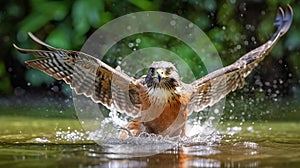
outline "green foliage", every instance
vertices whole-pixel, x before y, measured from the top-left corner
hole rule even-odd
[[[296,85],[300,77],[299,53],[300,39],[300,34],[298,25],[300,25],[300,6],[298,2],[293,0],[277,1],[270,0],[266,1],[229,1],[205,0],[201,1],[195,0],[180,1],[146,0],[129,0],[125,1],[109,0],[81,0],[69,1],[32,0],[23,2],[19,1],[5,2],[3,8],[5,12],[0,13],[1,26],[0,24],[1,42],[4,44],[6,57],[0,57],[0,77],[1,81],[0,90],[1,93],[12,93],[13,88],[18,86],[13,81],[15,76],[29,82],[35,87],[41,87],[42,84],[49,84],[53,82],[53,78],[47,76],[38,71],[31,69],[25,69],[24,61],[33,57],[17,53],[11,47],[11,43],[17,43],[19,46],[27,48],[40,48],[28,39],[27,32],[32,32],[40,38],[53,46],[65,49],[79,50],[86,40],[93,32],[104,24],[120,16],[134,12],[155,10],[164,12],[173,13],[186,18],[197,25],[204,30],[214,44],[225,66],[232,63],[242,55],[261,44],[269,39],[274,31],[273,22],[279,5],[284,7],[288,2],[292,6],[295,14],[293,24],[290,30],[287,34],[275,47],[268,59],[275,62],[282,60],[288,63],[286,71],[279,73],[286,77],[291,72],[295,75],[289,80],[292,84],[288,86],[287,90]],[[195,53],[187,46],[183,43],[171,37],[148,33],[145,33],[126,38],[116,44],[108,53],[110,57],[103,60],[111,65],[116,66],[119,59],[133,52],[133,48],[128,47],[128,44],[139,38],[142,42],[134,48],[137,50],[150,47],[159,47],[170,50],[180,56],[190,66],[196,77],[200,77],[206,74],[206,70],[201,61],[195,58]],[[271,71],[261,75],[267,77],[272,76]],[[8,71],[8,68],[13,69],[17,76]]]
[[[39,71],[37,71],[33,69],[29,69],[26,73],[27,74],[25,76],[26,80],[30,81],[33,86],[39,86],[43,83],[50,83],[54,81],[54,79],[48,75],[45,74]]]
[[[88,1],[76,0],[72,7],[72,17],[73,25],[75,29],[76,33],[83,34],[87,33],[88,31],[91,27],[96,28],[98,28],[99,27],[101,22],[100,23],[101,18],[100,17],[100,13],[104,11],[104,9],[103,2],[98,0],[90,0]]]
[[[159,8],[159,6],[162,1],[157,1],[157,0],[152,2],[148,0],[129,0],[130,3],[143,10],[158,10]]]
[[[1,92],[5,92],[7,93],[11,91],[12,89],[11,84],[9,78],[6,73],[5,70],[6,69],[4,64],[0,59],[0,79],[1,83],[0,88],[0,94]]]
[[[287,40],[286,39],[285,45],[284,47],[289,49],[290,50],[294,51],[298,49],[299,51],[300,41],[300,33],[299,29],[297,30],[296,28],[292,28],[294,29],[290,30],[289,34],[291,34]],[[299,11],[300,13],[300,10]]]
[[[47,37],[46,42],[50,44],[56,44],[54,45],[60,48],[67,49],[72,49],[71,43],[71,39],[69,34],[68,33],[68,29],[63,25],[59,25],[58,28],[53,30],[51,34]]]
[[[31,2],[30,0],[31,11],[28,16],[26,16],[20,25],[20,32],[22,36],[26,36],[27,32],[35,32],[44,26],[50,21],[55,20],[55,21],[59,21],[65,18],[68,13],[70,6],[67,2],[68,1],[57,1],[37,0],[32,0]]]

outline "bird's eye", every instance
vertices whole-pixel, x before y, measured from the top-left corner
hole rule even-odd
[[[155,68],[151,67],[150,67],[148,71],[148,73],[152,75],[155,74]]]
[[[167,75],[170,75],[172,73],[173,69],[171,68],[166,68],[166,71],[165,71]]]

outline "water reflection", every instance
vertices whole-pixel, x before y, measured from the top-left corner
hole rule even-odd
[[[39,167],[109,167],[107,168],[121,167],[125,168],[130,167],[211,167],[294,167],[300,164],[300,155],[299,151],[300,145],[297,143],[292,144],[273,142],[262,142],[258,145],[257,143],[249,141],[243,141],[245,142],[229,143],[224,143],[213,145],[196,145],[176,147],[154,155],[135,157],[128,157],[129,153],[121,153],[111,152],[109,148],[95,144],[40,144],[5,144],[0,145],[0,166],[7,167],[20,167],[26,165],[30,167],[34,166]],[[130,146],[128,145],[128,150]]]
[[[180,149],[173,149],[162,153],[146,157],[128,158],[120,158],[120,154],[109,154],[99,155],[96,157],[103,158],[108,158],[108,161],[98,160],[101,161],[97,164],[90,167],[113,167],[111,168],[118,167],[128,168],[131,167],[183,167],[181,168],[190,167],[220,167],[221,163],[220,161],[208,158],[202,158],[196,157],[192,155],[186,154]]]
[[[113,153],[116,150],[114,149],[110,151],[108,148],[104,148],[104,153],[96,155],[88,155],[95,158],[107,158],[108,160],[103,163],[103,160],[99,162],[100,167],[163,167],[183,167],[181,168],[190,167],[232,167],[236,166],[249,167],[258,167],[260,162],[257,159],[260,152],[255,152],[260,149],[257,144],[253,142],[240,142],[242,143],[230,144],[202,145],[196,145],[175,147],[168,150],[162,153],[159,153],[155,155],[147,156],[146,157],[142,155],[139,158],[136,154],[132,154],[126,153],[127,154]],[[133,159],[132,155],[136,155]],[[252,158],[247,156],[252,155]]]
[[[0,167],[105,167],[299,167],[300,163],[300,144],[299,123],[264,123],[263,126],[259,125],[253,125],[253,132],[247,129],[250,124],[223,130],[227,136],[223,136],[221,140],[213,141],[216,143],[193,143],[187,143],[187,141],[179,143],[174,143],[158,138],[153,137],[147,140],[141,138],[129,139],[127,141],[115,140],[110,140],[110,144],[100,145],[94,142],[83,139],[71,141],[75,137],[81,137],[82,132],[78,131],[68,131],[58,130],[59,134],[39,132],[40,127],[33,133],[27,134],[23,133],[7,134],[2,133],[0,137]],[[203,135],[198,139],[206,140]],[[217,139],[213,135],[212,140]],[[273,128],[270,132],[269,128]]]
[[[173,148],[168,150],[163,153],[158,154],[145,157],[142,156],[133,158],[134,157],[128,157],[129,154],[111,153],[110,154],[109,149],[105,149],[100,153],[95,150],[87,154],[91,159],[92,162],[89,162],[93,165],[90,167],[121,167],[125,168],[130,167],[183,167],[181,168],[188,167],[221,167],[221,162],[215,159],[207,158],[208,156],[217,154],[220,152],[215,147],[203,146],[192,146],[188,147]],[[99,163],[94,163],[98,158]],[[104,157],[108,160],[103,160]]]
[[[219,153],[221,152],[214,147],[201,145],[197,146],[199,145],[195,146],[185,147],[182,147],[183,154],[197,156],[205,156],[214,155]]]
[[[221,162],[216,160],[210,159],[200,158],[196,158],[196,159],[189,161],[184,164],[184,167],[212,167],[210,168],[215,167],[213,168],[217,167],[221,167]]]
[[[95,167],[112,168],[127,168],[142,167],[140,168],[144,167],[147,167],[148,165],[146,161],[142,161],[128,160],[113,160],[113,161],[102,164],[99,164],[99,166],[92,166],[90,167]]]

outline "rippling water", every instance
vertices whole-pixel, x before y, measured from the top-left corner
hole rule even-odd
[[[31,117],[9,116],[1,116],[0,121],[3,125],[0,129],[0,167],[76,167],[80,166],[103,167],[210,167],[261,167],[265,166],[274,167],[295,167],[300,165],[300,123],[296,122],[276,122],[260,123],[244,122],[243,124],[231,122],[225,122],[217,129],[202,127],[203,133],[193,137],[178,140],[151,135],[147,135],[122,141],[117,139],[109,139],[102,141],[100,145],[88,138],[96,132],[86,133],[81,127],[78,121],[73,119],[44,119]]]

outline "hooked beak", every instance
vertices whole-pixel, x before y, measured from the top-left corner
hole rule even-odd
[[[157,73],[157,77],[159,82],[160,82],[162,78],[161,74]]]
[[[162,78],[165,78],[169,76],[166,76],[163,70],[159,69],[158,68],[156,72],[157,76],[157,77],[159,81],[160,82]]]
[[[150,73],[148,73],[145,78],[147,79],[145,80],[149,82],[156,78],[158,79],[156,80],[159,84],[163,78],[167,78],[170,77],[166,75],[164,70],[158,69],[154,71],[156,72],[152,74]]]

